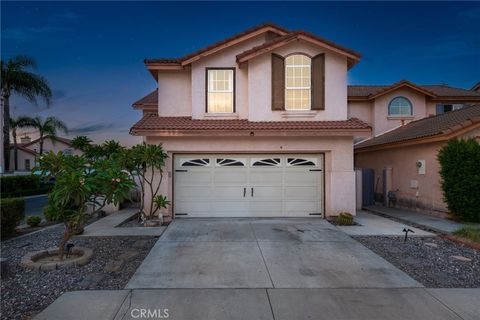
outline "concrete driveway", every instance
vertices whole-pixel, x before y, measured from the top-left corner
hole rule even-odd
[[[196,319],[225,320],[261,319],[266,320],[317,319],[347,320],[399,320],[410,319],[463,320],[476,320],[480,311],[478,303],[480,289],[427,289],[383,259],[325,221],[318,219],[267,219],[183,220],[179,219],[170,224],[128,284],[127,290],[113,291],[79,291],[65,293],[34,319],[40,320],[135,319],[143,318],[160,319],[167,319],[184,320]]]
[[[200,288],[383,288],[422,287],[419,283],[326,221],[319,219],[180,219],[174,220],[163,234],[125,288],[131,289]]]

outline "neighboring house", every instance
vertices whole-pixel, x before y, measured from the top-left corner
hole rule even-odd
[[[398,206],[417,209],[430,212],[447,213],[447,208],[444,202],[440,183],[441,179],[439,174],[440,166],[437,158],[438,150],[452,138],[475,138],[480,144],[480,104],[447,113],[414,121],[408,124],[373,138],[361,142],[355,145],[355,166],[359,168],[370,168],[375,170],[375,183],[379,186],[376,191],[381,194],[383,189],[390,191],[397,190],[396,194]]]
[[[356,117],[372,125],[373,135],[375,136],[405,124],[411,121],[459,109],[466,106],[480,102],[480,92],[451,87],[446,85],[418,85],[405,80],[391,85],[378,86],[366,85],[350,85],[348,88],[348,111],[349,117]]]
[[[134,107],[144,110],[143,118],[131,128],[131,134],[141,136],[150,144],[162,144],[170,157],[166,165],[161,192],[173,202],[169,209],[173,216],[201,217],[310,216],[335,215],[342,211],[355,212],[355,176],[353,168],[353,136],[369,136],[371,130],[369,125],[357,119],[349,119],[347,109],[347,71],[361,59],[358,53],[306,32],[290,32],[274,25],[267,24],[260,26],[178,59],[154,59],[145,61],[148,69],[158,83],[158,90],[135,103]]]
[[[40,138],[36,139],[32,141],[29,137],[22,137],[20,142],[17,146],[18,150],[18,171],[30,171],[34,167],[39,156],[40,148]],[[43,151],[45,153],[53,150],[56,153],[60,151],[67,155],[79,155],[83,153],[79,150],[75,149],[71,147],[71,140],[65,138],[59,137],[46,136],[42,139],[44,140]],[[11,144],[10,160],[13,168],[14,160],[13,144]]]

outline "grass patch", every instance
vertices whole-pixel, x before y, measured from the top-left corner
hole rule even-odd
[[[480,243],[480,228],[476,227],[466,226],[452,233],[456,236],[468,239],[474,242],[479,243]]]

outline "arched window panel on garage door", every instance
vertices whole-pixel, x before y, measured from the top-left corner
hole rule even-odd
[[[246,162],[246,159],[242,158],[217,158],[216,160],[216,164],[214,164],[218,167],[244,167]]]
[[[210,166],[210,159],[206,158],[187,158],[183,159],[180,159],[180,163],[182,167],[206,167]]]
[[[298,158],[290,157],[292,158],[287,158],[287,165],[288,167],[299,166],[317,166],[318,163],[316,158]]]
[[[281,158],[251,158],[251,166],[254,167],[280,167],[281,165]]]

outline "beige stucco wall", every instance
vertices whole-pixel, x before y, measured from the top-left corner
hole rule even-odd
[[[223,50],[192,63],[191,72],[191,79],[192,117],[195,119],[201,119],[205,118],[206,112],[206,68],[212,67],[221,68],[236,68],[235,73],[235,103],[236,113],[239,118],[247,118],[248,112],[248,69],[238,69],[236,61],[236,55],[261,44],[265,42],[265,34],[263,34],[251,39]]]
[[[446,206],[443,200],[440,186],[439,165],[436,156],[443,143],[431,143],[413,146],[387,149],[365,153],[359,153],[355,154],[355,168],[367,168],[374,169],[375,173],[375,183],[378,184],[377,193],[382,193],[383,179],[383,168],[392,168],[392,189],[397,191],[398,206],[436,211],[446,211]],[[426,160],[426,174],[422,175],[418,174],[418,169],[416,165],[417,160]],[[418,188],[411,188],[411,184],[412,180],[418,182]]]
[[[368,152],[355,153],[355,168],[369,168],[375,170],[375,184],[378,180],[378,188],[375,192],[382,193],[383,177],[382,173],[384,168],[392,168],[392,190],[398,189],[397,196],[399,206],[434,212],[447,212],[447,207],[443,200],[440,182],[440,165],[437,160],[437,156],[439,149],[447,143],[444,142],[433,142],[431,143],[400,147]],[[476,138],[480,143],[480,129],[475,129],[461,136],[464,138]],[[417,160],[426,160],[426,170],[425,175],[419,174],[416,164]],[[412,181],[417,181],[419,187],[415,188],[411,187]]]
[[[298,120],[342,120],[347,119],[347,59],[338,54],[303,41],[296,41],[273,51],[274,53],[285,57],[294,53],[301,53],[306,54],[312,57],[321,53],[325,53],[325,110],[321,111],[303,112],[306,116],[298,117],[301,111],[271,111],[271,54],[269,53],[256,57],[248,62],[249,112],[249,119],[253,121],[267,121]],[[295,116],[295,118],[289,118],[289,115]]]
[[[179,71],[166,71],[158,73],[158,106],[159,104],[158,112],[159,116],[191,116],[192,112],[191,78],[191,74],[189,69],[185,70]]]
[[[271,111],[271,54],[267,53],[254,58],[240,68],[236,62],[236,55],[261,44],[265,41],[265,35],[261,35],[254,38],[193,62],[191,68],[181,71],[167,71],[158,73],[158,84],[159,116],[191,116],[195,119],[214,118],[216,115],[206,114],[206,68],[212,67],[221,68],[235,68],[235,113],[217,115],[222,118],[233,118],[248,119],[252,121],[318,120],[342,120],[347,119],[347,61],[345,57],[338,54],[303,41],[296,41],[275,50],[274,53],[285,56],[295,53],[302,53],[312,56],[325,52],[325,111],[295,112]]]
[[[373,105],[370,101],[365,102],[361,101],[352,101],[348,102],[348,118],[357,118],[369,124],[373,127],[374,127],[373,118]]]
[[[172,200],[173,189],[172,155],[176,153],[234,153],[238,152],[261,153],[325,153],[325,212],[327,216],[337,214],[342,211],[347,211],[355,214],[355,174],[353,170],[353,141],[351,137],[248,137],[219,137],[169,137],[163,138],[147,137],[147,143],[156,144],[162,143],[170,158],[167,162],[164,180],[161,186],[160,192]],[[151,199],[147,199],[148,204]]]
[[[26,170],[25,165],[25,159],[29,159],[30,161],[30,170],[31,168],[32,170],[35,165],[35,157],[33,154],[26,152],[22,150],[18,150],[18,171],[24,171]],[[10,152],[10,160],[11,168],[13,171],[14,167],[14,152],[13,147]]]
[[[373,120],[375,124],[375,129],[373,134],[376,135],[392,129],[407,123],[413,120],[417,120],[426,117],[426,100],[424,95],[408,88],[401,88],[379,97],[374,101]],[[391,100],[398,96],[403,96],[411,101],[413,108],[413,115],[410,117],[392,117],[388,116],[388,107]]]

